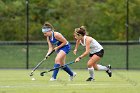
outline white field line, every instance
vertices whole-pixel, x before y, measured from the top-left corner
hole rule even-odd
[[[122,87],[120,86],[133,86],[130,84],[66,84],[66,86],[105,86],[110,87],[110,86],[114,87],[118,86]],[[56,84],[54,85],[49,85],[52,86],[63,86],[63,84]]]
[[[53,87],[55,86],[56,88],[58,85],[58,87],[62,86],[60,87],[65,86],[85,86],[98,87],[124,87],[133,86],[130,84],[82,84],[78,83],[80,84],[68,84],[64,85],[62,84],[58,84],[50,85],[46,84],[32,85],[28,84],[30,85],[3,85],[5,86],[0,85],[0,88],[16,88],[29,87],[47,87],[45,86],[50,87],[48,86]]]

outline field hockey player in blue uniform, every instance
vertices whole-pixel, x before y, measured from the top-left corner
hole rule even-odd
[[[42,28],[42,31],[44,35],[47,39],[48,45],[49,46],[48,53],[46,55],[50,53],[53,49],[57,52],[57,57],[56,55],[55,61],[54,68],[56,68],[60,66],[65,64],[66,55],[70,52],[71,48],[70,44],[64,37],[61,33],[54,31],[54,27],[50,24],[51,23],[45,22]],[[71,69],[67,66],[66,66],[62,69],[65,71],[69,74],[70,78],[70,80],[73,80],[73,77],[77,76],[76,75],[76,73],[71,71]],[[58,79],[56,79],[57,77],[57,75],[59,71],[59,69],[57,69],[53,71],[53,74],[50,80],[50,81],[54,81]],[[55,48],[54,46],[55,44]]]

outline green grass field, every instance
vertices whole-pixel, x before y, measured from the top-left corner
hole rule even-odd
[[[24,46],[0,46],[0,68],[26,68],[26,46],[22,45]],[[101,64],[106,65],[111,64],[113,68],[126,68],[126,46],[120,45],[105,45],[104,48],[105,52],[104,56],[100,62]],[[47,45],[30,45],[29,48],[29,68],[33,68],[37,63],[43,59],[46,53],[48,48]],[[140,59],[139,55],[140,51],[140,45],[133,45],[129,46],[129,68],[133,69],[139,69],[140,67]],[[72,45],[72,49],[70,53],[67,56],[66,62],[69,62],[73,60],[84,52],[84,47],[80,46],[79,45],[79,50],[77,55],[75,56],[72,52],[74,48],[74,45]],[[56,55],[55,52],[45,63],[41,65],[42,68],[46,67],[51,69],[54,63],[54,59]],[[87,57],[83,58],[80,63],[73,65],[71,65],[73,69],[74,68],[86,68],[86,64],[88,59],[88,55]]]
[[[69,77],[64,71],[60,70],[60,72],[58,75],[58,80],[54,82],[50,82],[49,79],[50,79],[52,74],[51,72],[42,77],[39,74],[42,70],[50,68],[52,68],[54,64],[54,59],[56,55],[56,54],[51,55],[51,57],[44,62],[35,73],[34,78],[37,80],[33,81],[32,81],[30,76],[29,75],[31,71],[31,69],[35,67],[42,59],[46,53],[47,49],[48,49],[47,46],[42,45],[38,45],[34,46],[29,46],[29,66],[30,70],[25,70],[26,67],[26,46],[0,46],[0,93],[139,93],[140,89],[140,70],[128,70],[130,71],[122,70],[116,70],[113,68],[125,68],[126,66],[126,46],[117,45],[111,46],[104,46],[105,52],[105,54],[103,58],[100,62],[101,64],[106,65],[111,64],[111,65],[113,69],[113,77],[108,77],[106,73],[102,71],[95,71],[95,81],[93,82],[88,82],[84,81],[89,77],[86,64],[88,59],[88,57],[83,58],[81,61],[75,64],[70,65],[70,66],[77,74],[77,75],[72,82],[68,81]],[[129,68],[133,69],[140,69],[140,59],[139,55],[140,51],[140,45],[131,45],[133,46],[129,46]],[[72,51],[68,54],[66,61],[67,63],[71,61],[72,61],[84,51],[84,47],[80,47],[77,56],[73,55]],[[74,46],[72,46],[72,50],[74,49]]]
[[[106,73],[102,71],[95,71],[95,76],[96,74],[95,81],[91,82],[87,82],[85,81],[88,77],[88,72],[86,69],[78,70],[73,69],[76,73],[77,71],[77,75],[72,82],[68,81],[69,76],[62,70],[61,69],[58,75],[58,80],[53,82],[49,81],[50,78],[52,73],[51,72],[47,74],[43,77],[39,76],[40,70],[35,71],[34,75],[35,81],[32,81],[30,76],[29,75],[31,70],[19,70],[14,69],[12,70],[0,70],[0,93],[139,93],[140,89],[140,71],[128,70],[130,71],[122,70],[113,70],[113,77],[108,77]]]

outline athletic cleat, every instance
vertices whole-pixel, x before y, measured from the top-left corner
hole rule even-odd
[[[91,77],[90,77],[85,81],[93,81],[95,80]]]
[[[77,74],[78,73],[73,72],[73,76],[70,76],[69,82],[70,81],[74,80],[73,79]]]
[[[52,77],[50,80],[51,81],[55,81],[57,80]]]
[[[109,65],[107,66],[108,70],[106,72],[109,76],[110,78],[112,76],[111,65]]]

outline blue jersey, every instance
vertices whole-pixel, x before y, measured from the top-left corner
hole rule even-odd
[[[60,50],[62,50],[67,54],[70,52],[71,46],[69,42],[67,40],[67,44],[62,47],[61,48],[57,50],[57,54]],[[51,44],[59,46],[62,42],[58,40],[54,37],[54,32],[52,32],[52,37],[49,37],[49,39],[51,43]],[[63,36],[63,38],[64,38],[64,37]]]
[[[54,32],[52,32],[52,37],[49,37],[50,42],[54,45],[55,45],[59,46],[61,43],[61,42],[57,40],[54,36]]]

